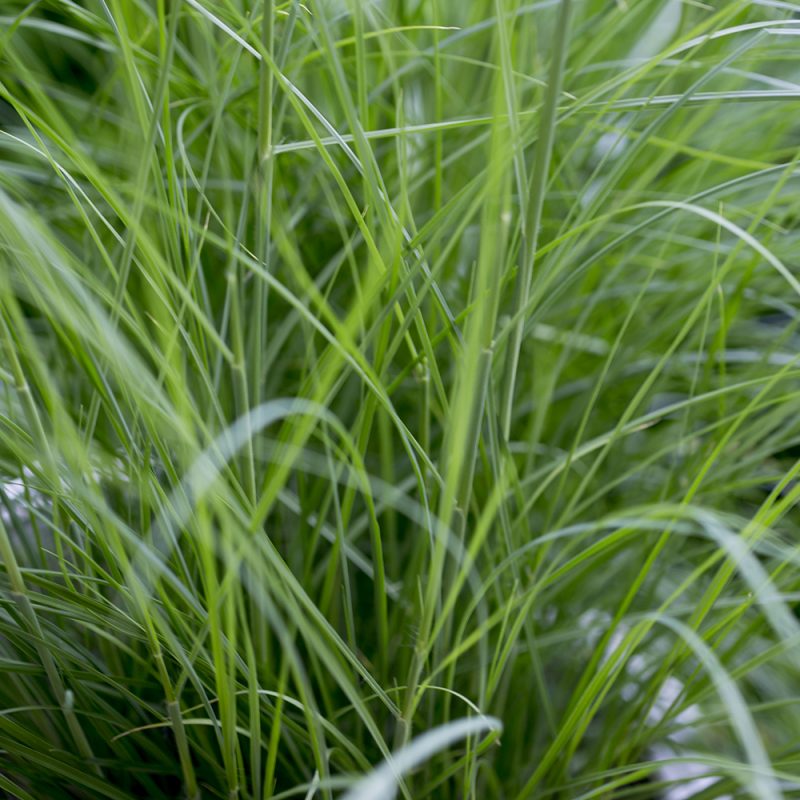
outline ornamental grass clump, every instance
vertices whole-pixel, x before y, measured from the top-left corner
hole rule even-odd
[[[0,795],[21,800],[168,798],[443,798],[783,799],[800,796],[800,513],[800,162],[800,7],[784,0],[540,0],[310,0],[33,0],[7,0],[0,25]]]

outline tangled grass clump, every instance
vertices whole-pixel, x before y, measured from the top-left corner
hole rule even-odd
[[[677,798],[800,798],[798,475],[800,471],[800,180],[798,129],[800,7],[783,0],[538,0],[313,0],[309,3],[231,0],[8,0],[0,17],[0,756],[0,794],[20,800],[167,798]]]

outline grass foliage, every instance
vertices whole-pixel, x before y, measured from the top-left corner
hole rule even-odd
[[[784,0],[286,0],[8,0],[0,18],[0,755],[0,794],[21,800],[73,798],[640,798],[675,797],[800,798],[800,556],[797,501],[800,496],[800,163],[800,6]]]

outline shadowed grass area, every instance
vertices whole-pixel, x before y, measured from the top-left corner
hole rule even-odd
[[[800,6],[781,0],[540,0],[309,0],[78,0],[8,1],[0,17],[0,792],[11,798],[408,798],[787,798],[800,796],[800,556],[797,502],[800,497],[800,116]]]

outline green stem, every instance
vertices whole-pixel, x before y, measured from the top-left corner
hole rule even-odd
[[[508,346],[500,411],[503,436],[508,440],[510,432],[516,377],[525,325],[525,319],[521,313],[528,305],[535,264],[545,194],[553,146],[558,103],[568,47],[568,37],[571,0],[561,0],[556,25],[554,52],[551,63],[539,134],[536,145],[535,159],[528,201],[528,212],[523,229],[522,262],[516,285],[514,310],[512,316],[518,318]]]

